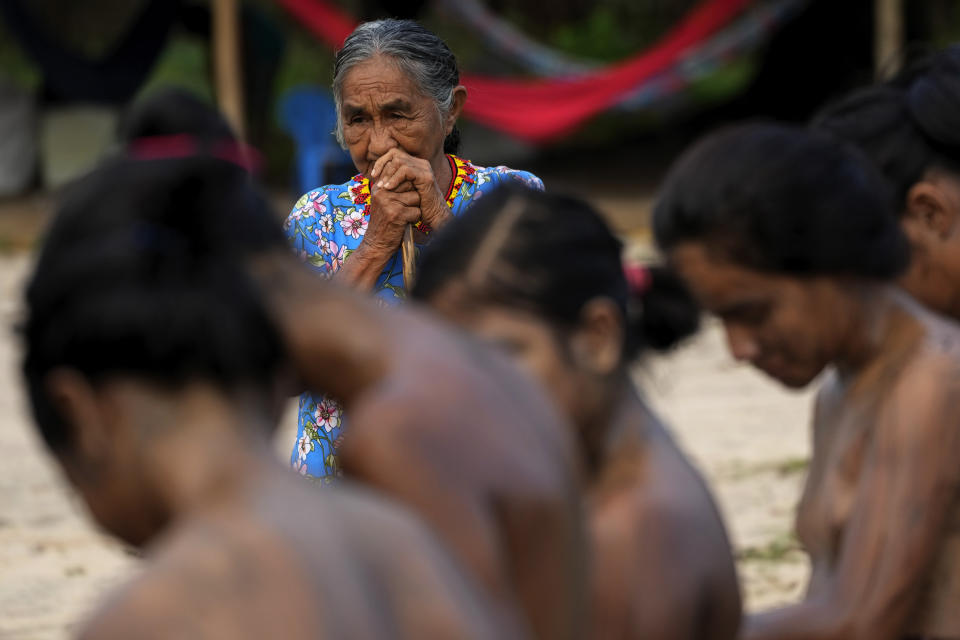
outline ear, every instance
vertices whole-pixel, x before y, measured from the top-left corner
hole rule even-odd
[[[571,341],[572,355],[577,366],[596,375],[605,376],[616,370],[621,363],[625,333],[624,320],[619,309],[612,300],[605,298],[597,298],[587,303],[581,311],[579,324],[573,333]]]
[[[48,374],[45,382],[48,395],[54,407],[64,422],[70,434],[72,457],[79,461],[95,464],[106,457],[110,444],[110,433],[95,390],[88,380],[75,370],[63,368],[58,368]]]
[[[934,235],[937,239],[942,240],[950,236],[957,221],[957,209],[951,206],[948,196],[938,185],[928,181],[921,181],[912,186],[908,192],[906,200],[906,208],[904,222],[912,241],[916,244],[918,232],[925,232]]]
[[[445,136],[450,134],[453,128],[460,116],[467,98],[467,89],[462,85],[458,85],[453,91],[453,98],[451,108],[445,120],[444,125]]]

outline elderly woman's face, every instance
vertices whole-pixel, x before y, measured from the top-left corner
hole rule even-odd
[[[762,272],[743,267],[721,257],[700,242],[685,242],[672,249],[669,256],[672,265],[688,285],[702,307],[718,317],[723,323],[731,356],[746,361],[789,387],[800,388],[811,382],[838,354],[847,331],[848,294],[837,280],[830,278],[801,278]]]
[[[344,140],[355,165],[360,172],[366,174],[377,159],[396,146],[410,155],[435,163],[443,158],[443,141],[449,132],[434,101],[421,93],[416,84],[387,56],[377,56],[354,66],[343,79],[341,113]]]

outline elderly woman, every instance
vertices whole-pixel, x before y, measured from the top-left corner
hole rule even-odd
[[[911,67],[888,82],[858,90],[822,111],[814,120],[814,127],[856,144],[877,164],[896,189],[899,202],[900,220],[912,247],[911,265],[900,280],[900,286],[930,308],[960,320],[960,45],[956,45]]]
[[[812,576],[804,601],[748,618],[742,636],[750,640],[894,640],[906,637],[960,639],[960,464],[960,327],[924,309],[894,285],[910,260],[908,243],[897,220],[895,203],[883,179],[867,159],[825,135],[774,125],[751,125],[715,134],[697,145],[671,170],[654,213],[654,229],[658,243],[704,307],[723,321],[731,353],[791,387],[800,388],[823,374],[813,416],[813,456],[797,516],[797,532],[812,561]]]
[[[300,197],[286,223],[287,235],[295,250],[321,273],[350,287],[371,292],[389,304],[403,299],[405,287],[399,248],[407,224],[415,224],[415,242],[423,245],[430,233],[464,211],[471,202],[506,179],[515,179],[542,190],[542,182],[531,174],[502,167],[484,168],[456,156],[460,136],[455,124],[468,95],[460,83],[456,57],[440,38],[413,21],[385,20],[362,24],[349,36],[335,58],[333,91],[337,112],[337,138],[348,151],[359,173],[346,184],[322,186]],[[328,479],[340,472],[336,451],[344,424],[340,407],[334,399],[308,394],[301,396],[298,414],[298,439],[290,462],[303,475]]]

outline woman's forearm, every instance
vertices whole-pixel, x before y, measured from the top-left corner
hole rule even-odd
[[[368,292],[372,290],[392,255],[380,250],[375,250],[362,244],[359,248],[346,259],[340,269],[335,272],[332,279],[343,286],[363,292]]]

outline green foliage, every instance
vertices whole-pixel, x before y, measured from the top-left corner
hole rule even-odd
[[[146,81],[137,94],[143,96],[162,87],[173,85],[185,88],[212,102],[214,97],[209,75],[210,63],[206,43],[197,38],[175,35],[169,41]]]
[[[781,476],[785,476],[806,473],[809,467],[810,461],[808,457],[798,457],[785,460],[775,463],[774,470]]]
[[[938,50],[957,43],[960,39],[960,4],[955,0],[926,0],[922,3],[917,3],[906,8],[908,21],[912,18],[919,18],[933,47]]]
[[[2,21],[0,21],[0,79],[11,81],[24,88],[30,90],[36,89],[40,84],[41,78],[38,70],[23,52]]]
[[[317,85],[329,89],[332,79],[333,54],[326,45],[310,36],[307,32],[296,29],[289,29],[287,33],[287,43],[285,55],[278,73],[275,86],[276,95],[280,96],[287,90],[298,85],[307,84]]]
[[[602,63],[618,61],[652,45],[683,17],[693,3],[692,0],[606,0],[588,5],[571,0],[557,0],[548,13],[544,15],[542,2],[522,1],[511,3],[499,16],[511,22],[527,35],[573,57]]]
[[[688,90],[691,97],[697,102],[709,104],[727,99],[737,94],[747,86],[756,73],[757,65],[753,57],[743,57],[726,63],[706,76],[692,82]]]
[[[807,472],[810,462],[809,457],[804,456],[751,464],[740,463],[732,466],[723,476],[727,479],[737,481],[768,473],[773,473],[781,477],[787,477]]]
[[[786,532],[776,537],[764,545],[744,548],[736,553],[737,560],[746,561],[769,562],[777,562],[782,561],[792,554],[803,551],[794,533]]]
[[[550,44],[559,49],[583,58],[604,61],[613,61],[623,58],[636,50],[637,45],[636,38],[631,36],[620,24],[612,8],[601,4],[590,15],[584,23],[560,25],[551,36]]]

